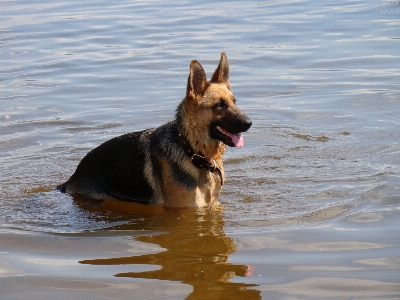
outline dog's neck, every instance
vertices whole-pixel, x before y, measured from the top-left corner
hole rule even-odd
[[[184,135],[183,133],[179,132],[178,135],[179,142],[182,148],[193,164],[193,165],[199,169],[210,171],[212,173],[218,174],[220,177],[221,187],[223,184],[223,176],[214,159],[211,163],[201,152],[195,152]]]

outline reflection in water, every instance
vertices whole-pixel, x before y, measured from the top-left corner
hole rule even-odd
[[[160,206],[146,205],[116,201],[95,202],[85,199],[74,198],[76,204],[109,220],[125,221],[130,220],[122,225],[115,225],[108,229],[115,230],[142,230],[151,231],[152,235],[145,235],[134,238],[139,241],[158,245],[166,250],[159,253],[136,256],[83,260],[81,264],[104,265],[156,265],[162,267],[158,270],[142,272],[131,272],[114,274],[118,277],[126,277],[178,281],[193,286],[193,291],[186,299],[261,299],[260,292],[253,288],[257,285],[250,284],[229,282],[230,279],[236,276],[251,276],[252,268],[248,266],[228,263],[229,254],[235,253],[236,248],[233,240],[225,235],[223,230],[224,222],[221,216],[218,212],[208,209],[192,209],[166,210]]]

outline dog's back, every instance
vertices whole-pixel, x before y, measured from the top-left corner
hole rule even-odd
[[[151,131],[147,130],[123,135],[112,139],[104,143],[91,151],[82,159],[75,172],[68,181],[58,187],[59,190],[65,193],[78,193],[92,198],[99,199],[111,197],[141,201],[151,201],[154,197],[153,192],[143,174],[145,162],[145,155],[147,140]]]

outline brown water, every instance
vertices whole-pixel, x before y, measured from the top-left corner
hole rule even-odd
[[[400,3],[391,1],[293,1],[273,1],[193,2],[171,1],[157,2],[56,1],[7,1],[0,4],[0,299],[388,299],[400,298],[400,84]],[[81,158],[92,148],[117,135],[160,125],[172,119],[176,107],[184,95],[190,60],[199,59],[209,76],[216,67],[221,50],[226,52],[231,65],[231,81],[238,104],[253,120],[253,126],[245,136],[245,148],[228,150],[224,161],[227,178],[220,201],[223,210],[174,210],[119,201],[100,202],[59,194],[53,187],[69,178]]]

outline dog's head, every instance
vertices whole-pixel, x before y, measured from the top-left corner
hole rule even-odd
[[[252,123],[249,117],[242,112],[236,105],[236,101],[232,92],[229,80],[229,63],[225,53],[222,53],[219,65],[215,71],[210,81],[207,81],[204,70],[199,62],[195,60],[191,62],[185,101],[187,102],[190,111],[196,123],[196,126],[200,126],[207,130],[209,137],[212,139],[218,140],[231,147],[243,147],[243,138],[240,132],[245,132],[251,127]]]

